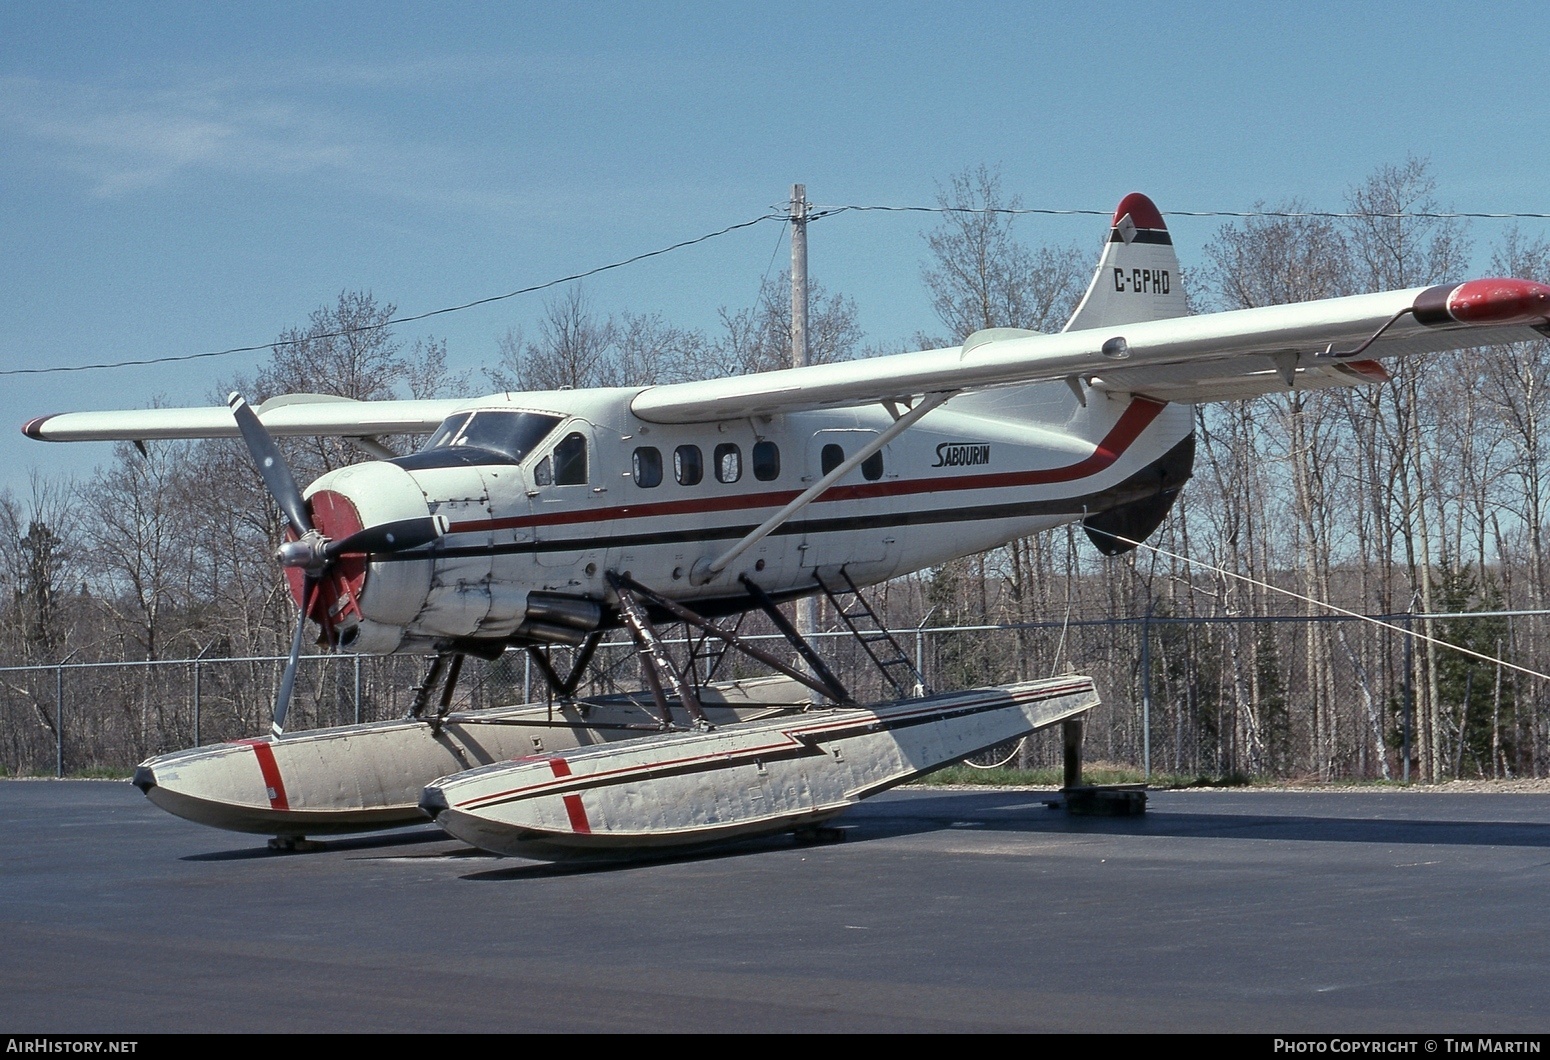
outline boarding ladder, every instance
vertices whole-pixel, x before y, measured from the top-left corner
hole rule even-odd
[[[836,613],[873,661],[898,698],[918,698],[931,694],[923,677],[912,661],[881,621],[842,566],[837,572],[826,579],[821,573],[814,576],[834,608]]]

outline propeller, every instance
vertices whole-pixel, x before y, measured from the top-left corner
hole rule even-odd
[[[280,544],[276,556],[282,566],[299,568],[303,575],[300,612],[287,663],[276,697],[271,730],[276,737],[282,735],[297,674],[306,621],[326,569],[342,555],[399,552],[418,548],[438,539],[447,531],[444,517],[425,517],[405,519],[364,528],[337,540],[330,540],[313,526],[304,497],[275,441],[249,404],[235,391],[227,398],[240,432],[270,494],[298,537]]]
[[[303,496],[290,470],[273,438],[259,420],[257,415],[239,393],[233,392],[228,399],[240,432],[257,466],[264,483],[297,534],[305,534],[313,531]]]

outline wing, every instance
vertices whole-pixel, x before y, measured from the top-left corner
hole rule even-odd
[[[634,395],[630,409],[645,421],[667,424],[716,421],[876,403],[908,403],[919,397],[1064,378],[1085,403],[1088,389],[1185,403],[1249,397],[1280,390],[1308,390],[1380,382],[1388,377],[1382,359],[1550,337],[1550,286],[1525,280],[1493,279],[1187,317],[1176,255],[1160,213],[1147,197],[1132,193],[1121,202],[1095,276],[1065,332],[1048,336],[1003,327],[975,333],[962,346],[729,378],[649,387]],[[455,411],[522,399],[523,395],[498,395],[476,400],[356,402],[308,395],[290,395],[261,405],[259,417],[272,434],[356,437],[429,432]],[[227,407],[63,414],[36,419],[23,426],[24,434],[44,440],[134,440],[238,436],[235,420]]]
[[[271,434],[279,436],[329,436],[363,438],[399,434],[423,434],[434,430],[447,416],[472,403],[466,398],[439,400],[359,401],[321,395],[284,395],[265,402],[257,408],[260,419]],[[68,413],[39,417],[28,422],[21,430],[31,438],[50,441],[145,440],[240,437],[231,409],[224,406]]]
[[[1376,381],[1385,377],[1379,359],[1547,338],[1550,334],[1550,286],[1521,279],[1481,279],[1463,283],[1169,319],[1153,319],[1046,335],[977,334],[958,347],[773,372],[737,378],[653,387],[636,396],[631,409],[644,420],[663,423],[699,422],[907,399],[917,396],[1038,381],[1067,379],[1076,385],[1178,401],[1215,400],[1295,388],[1311,389]]]

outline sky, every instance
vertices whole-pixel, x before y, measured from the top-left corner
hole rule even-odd
[[[795,181],[816,205],[930,206],[952,174],[986,163],[1025,207],[1108,212],[1128,191],[1143,190],[1168,211],[1239,210],[1296,199],[1313,209],[1341,209],[1348,189],[1381,165],[1427,159],[1443,206],[1470,212],[1550,212],[1550,140],[1543,135],[1542,8],[1525,4],[1345,4],[737,3],[153,3],[8,2],[0,6],[0,371],[185,355],[267,343],[346,290],[366,290],[404,314],[422,313],[547,282],[781,211]],[[62,481],[112,459],[110,445],[32,443],[15,428],[43,412],[210,403],[233,376],[252,372],[263,355],[245,354],[147,367],[0,377],[0,487],[24,496],[34,475]],[[783,224],[768,221],[586,280],[586,298],[597,313],[655,312],[678,325],[715,330],[720,309],[752,305],[763,279],[790,267]],[[849,211],[810,225],[811,276],[854,299],[868,343],[895,348],[912,334],[939,330],[920,280],[930,214]],[[509,327],[536,331],[546,295],[531,294],[401,327],[397,337],[445,339],[452,367],[478,374]],[[1016,232],[1027,242],[1098,247],[1106,217],[1019,218]],[[1169,217],[1186,270],[1222,221]],[[1508,222],[1475,221],[1470,229],[1482,263]],[[1544,222],[1523,221],[1525,235],[1546,235]]]

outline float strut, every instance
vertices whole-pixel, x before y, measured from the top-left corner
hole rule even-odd
[[[603,631],[592,631],[577,650],[568,676],[562,679],[554,668],[549,657],[544,650],[535,645],[527,645],[526,649],[529,657],[545,679],[552,697],[558,697],[563,705],[572,704],[575,692],[602,639]]]
[[[431,691],[438,683],[452,653],[439,652],[431,659],[421,683],[414,688],[414,697],[407,718],[419,718],[424,712],[429,703]]]
[[[714,637],[743,654],[812,689],[816,692],[843,705],[853,705],[838,682],[827,683],[788,664],[774,655],[721,628],[678,602],[665,597],[636,582],[626,574],[610,573],[611,578],[625,590],[674,617]]]
[[[450,710],[456,684],[458,680],[464,659],[462,652],[453,655],[446,674],[437,713],[432,723],[433,732],[439,735],[443,722]]]
[[[616,572],[610,571],[607,577],[619,597],[621,616],[634,639],[643,662],[642,669],[659,712],[663,729],[672,727],[671,710],[663,684],[669,686],[697,728],[708,731],[713,728],[706,717],[694,692],[680,677],[673,665],[644,608],[635,596],[634,585]]]
[[[854,702],[845,687],[826,665],[822,659],[790,621],[781,613],[771,597],[755,582],[745,574],[740,576],[740,581],[749,594],[807,664],[812,674],[825,688],[815,689],[837,704],[850,705]]]

